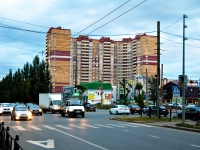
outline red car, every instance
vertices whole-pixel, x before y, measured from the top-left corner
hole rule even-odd
[[[142,108],[137,105],[128,105],[128,106],[130,109],[131,114],[137,113],[140,114],[142,113]]]

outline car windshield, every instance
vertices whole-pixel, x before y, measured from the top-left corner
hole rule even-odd
[[[82,106],[82,102],[79,100],[72,100],[74,101],[70,101],[70,106]]]
[[[61,103],[61,100],[53,100],[53,105],[57,105]]]
[[[30,107],[29,105],[30,109],[35,109],[33,108],[39,109],[39,106],[35,105],[31,105]]]
[[[88,106],[93,107],[95,106],[91,104]]]
[[[17,111],[27,111],[27,108],[25,107],[18,107],[14,110]]]
[[[160,106],[160,108],[165,109],[167,108],[164,106]]]
[[[2,107],[11,107],[11,104],[2,104]]]

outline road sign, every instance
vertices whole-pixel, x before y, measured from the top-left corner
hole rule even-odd
[[[147,99],[149,99],[149,94],[146,94],[145,97]]]
[[[173,96],[174,94],[179,95],[180,95],[180,89],[176,86],[172,86],[172,92]]]
[[[135,93],[131,92],[131,96],[134,96],[134,94]]]

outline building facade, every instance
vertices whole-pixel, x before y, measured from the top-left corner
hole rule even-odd
[[[78,85],[82,82],[89,82],[100,81],[109,83],[114,86],[118,86],[118,83],[124,78],[128,80],[132,80],[135,76],[139,75],[144,76],[149,75],[147,76],[155,75],[157,71],[157,55],[155,51],[157,47],[156,43],[157,37],[144,34],[136,35],[135,38],[124,38],[120,41],[115,41],[107,37],[102,37],[99,39],[92,39],[87,36],[80,36],[76,38],[71,37],[71,33],[70,29],[61,29],[61,27],[56,28],[50,28],[46,36],[46,60],[49,66],[50,66],[52,88],[52,92],[57,93],[61,92],[63,86],[72,85]]]

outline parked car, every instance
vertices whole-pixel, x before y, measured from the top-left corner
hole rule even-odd
[[[150,106],[155,106],[153,105],[149,105],[145,106],[142,110],[143,114],[147,114],[146,113],[148,110]]]
[[[130,109],[131,114],[137,113],[141,114],[142,112],[142,108],[137,105],[128,105],[128,106]]]
[[[150,106],[148,110],[146,111],[146,115],[149,115],[150,111],[149,111],[151,107],[151,115],[157,115],[157,106]],[[169,114],[168,109],[164,106],[160,106],[160,115],[164,115],[165,117]]]
[[[200,119],[200,107],[192,107],[190,108],[186,108],[185,111],[185,119],[198,120]],[[177,117],[180,118],[182,118],[182,112],[178,113]]]
[[[187,103],[189,104],[185,107],[188,108],[196,107],[195,106],[195,104],[191,103]]]
[[[19,105],[18,105],[14,107],[11,113],[11,120],[16,120],[14,121],[18,120],[22,120],[20,119],[27,120],[32,120],[32,114],[28,109],[27,107]]]
[[[88,111],[92,112],[92,111],[96,112],[96,108],[95,105],[91,104],[86,104],[85,107],[85,111],[87,111],[88,113]]]
[[[125,114],[129,115],[130,113],[130,108],[125,105],[116,105],[112,107],[109,111],[110,114]]]
[[[10,103],[1,103],[0,106],[0,115],[3,114],[10,114],[13,108]]]
[[[32,105],[34,104],[28,106],[29,111],[33,114],[40,115],[42,115],[42,109],[39,109],[41,108],[37,105]]]
[[[182,109],[182,105],[179,103],[172,103],[174,104],[170,107],[176,109],[177,108],[178,109]]]

